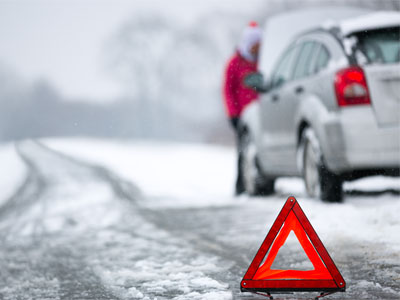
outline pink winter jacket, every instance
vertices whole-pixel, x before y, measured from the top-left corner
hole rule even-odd
[[[227,114],[229,118],[239,117],[244,107],[251,102],[257,98],[257,93],[253,89],[249,88],[244,85],[244,78],[249,74],[257,71],[257,64],[253,62],[244,59],[237,51],[234,56],[230,59],[227,65],[225,73],[224,94],[225,103]]]

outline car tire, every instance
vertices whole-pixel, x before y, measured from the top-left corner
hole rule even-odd
[[[310,128],[307,128],[303,131],[298,151],[298,155],[300,162],[300,166],[305,184],[307,193],[310,197],[317,198],[327,202],[342,202],[343,200],[342,179],[337,175],[330,171],[326,166],[318,139],[314,131]]]
[[[275,179],[265,176],[262,171],[258,159],[256,146],[253,139],[250,134],[251,133],[246,132],[243,136],[242,141],[242,177],[245,190],[248,195],[257,196],[264,196],[269,195],[274,193],[274,187]]]

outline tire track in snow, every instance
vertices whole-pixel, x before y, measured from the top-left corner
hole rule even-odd
[[[82,238],[63,232],[55,233],[48,229],[44,219],[50,206],[52,205],[50,196],[54,189],[62,185],[63,180],[60,176],[79,176],[85,180],[93,180],[95,174],[108,184],[110,182],[118,182],[109,180],[111,175],[100,167],[81,166],[78,162],[69,160],[71,170],[58,174],[59,163],[65,163],[67,158],[53,152],[38,143],[31,141],[18,143],[16,147],[19,155],[28,167],[27,177],[22,185],[16,192],[0,209],[0,238],[2,245],[0,252],[0,265],[1,269],[0,278],[0,299],[9,299],[117,299],[117,297],[108,291],[93,270],[87,264],[84,256],[89,254],[90,250],[80,243]],[[127,199],[127,191],[123,181],[117,181],[122,184],[115,185],[113,189],[119,197]]]
[[[9,299],[39,298],[58,299],[114,299],[121,298],[196,299],[211,297],[225,299],[230,298],[225,286],[210,278],[208,272],[216,272],[215,258],[196,252],[181,239],[148,224],[141,219],[140,203],[143,199],[138,189],[132,184],[123,180],[105,168],[85,163],[56,152],[37,142],[30,141],[18,144],[18,152],[29,167],[29,174],[24,184],[1,210],[0,224],[3,247],[0,251],[0,298]],[[66,215],[56,215],[54,211],[60,203],[85,198],[79,194],[90,195],[93,191],[92,183],[98,188],[105,186],[110,189],[112,198],[117,201],[103,213],[105,217],[116,209],[121,214],[120,219],[114,221],[103,228],[91,227],[76,231],[79,213],[67,207]],[[49,216],[62,221],[61,227],[54,231],[49,223]],[[154,271],[153,280],[138,279],[133,269],[144,275]]]
[[[56,178],[63,174],[45,174],[50,168],[58,169],[52,164],[58,161],[76,181],[96,181],[100,184],[110,186],[116,199],[120,199],[129,204],[132,209],[127,208],[128,217],[137,218],[143,217],[148,222],[155,225],[156,236],[151,236],[148,231],[134,227],[139,224],[125,219],[120,221],[125,225],[117,224],[112,234],[125,234],[127,239],[118,241],[124,245],[117,255],[126,255],[125,251],[133,250],[138,237],[152,245],[156,245],[160,249],[145,248],[153,252],[142,252],[139,257],[133,255],[131,261],[115,256],[115,262],[93,268],[93,264],[89,257],[107,260],[115,247],[115,242],[111,239],[96,247],[96,234],[87,234],[86,238],[92,242],[82,241],[77,238],[67,240],[72,243],[66,246],[63,239],[55,243],[51,232],[46,232],[46,227],[39,217],[36,221],[36,228],[31,242],[25,243],[19,240],[5,246],[2,251],[8,255],[8,259],[16,262],[12,268],[8,267],[0,276],[0,280],[9,283],[6,277],[15,278],[27,270],[22,269],[29,265],[31,273],[26,274],[31,295],[35,295],[32,287],[43,285],[49,289],[47,293],[55,292],[51,299],[69,299],[74,297],[74,293],[66,296],[79,282],[82,277],[88,277],[82,281],[82,287],[76,289],[76,293],[87,293],[87,299],[106,299],[123,298],[119,292],[130,290],[133,298],[148,297],[162,299],[192,299],[190,292],[182,291],[175,285],[171,288],[160,286],[167,275],[154,282],[138,281],[129,269],[135,270],[138,266],[132,261],[141,257],[142,261],[148,261],[150,256],[160,256],[181,249],[193,249],[171,257],[174,259],[182,259],[183,265],[191,260],[184,261],[185,255],[216,257],[219,264],[226,264],[222,272],[215,272],[210,276],[221,282],[228,282],[235,299],[250,298],[245,294],[240,294],[238,286],[241,278],[266,232],[260,231],[260,226],[255,224],[265,224],[265,219],[260,216],[269,212],[268,207],[255,207],[231,206],[217,208],[151,209],[141,205],[145,200],[134,185],[120,178],[105,168],[79,161],[54,151],[43,145],[33,143],[29,146],[19,146],[22,155],[32,165],[25,183],[5,206],[0,209],[0,228],[18,233],[29,221],[4,224],[4,220],[18,219],[23,218],[25,211],[39,200],[43,200],[54,184],[59,185]],[[344,240],[334,243],[338,248],[334,256],[345,278],[350,285],[347,293],[330,296],[334,298],[387,299],[396,299],[398,295],[399,262],[384,262],[387,258],[380,260],[379,245],[365,243],[361,245],[352,241]],[[115,278],[108,285],[100,275],[108,268],[115,274],[121,274],[117,281],[121,281],[122,286],[110,290],[110,285],[116,287]],[[169,259],[161,257],[155,266],[160,269],[167,264]],[[0,255],[0,267],[4,265],[4,255]],[[169,250],[164,253],[162,248],[173,245]],[[160,230],[168,233],[164,236],[158,236]],[[95,249],[101,253],[89,253]],[[184,265],[179,266],[182,270],[186,270]],[[0,299],[3,291],[0,287]],[[241,241],[234,241],[237,236]],[[47,254],[43,260],[43,252]],[[0,237],[4,236],[1,229]]]

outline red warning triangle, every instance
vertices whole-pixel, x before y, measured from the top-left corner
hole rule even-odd
[[[241,291],[260,292],[305,291],[324,291],[328,292],[341,291],[345,290],[346,284],[339,271],[297,201],[294,197],[289,197],[271,228],[265,239],[248,269],[241,282]],[[313,270],[280,270],[270,269],[280,249],[284,244],[291,231],[293,231],[303,249],[313,266]]]

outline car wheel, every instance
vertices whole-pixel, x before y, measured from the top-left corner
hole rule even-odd
[[[307,192],[310,197],[319,198],[324,201],[331,202],[342,202],[343,198],[342,183],[341,177],[329,171],[324,162],[323,156],[318,139],[311,128],[307,128],[303,132],[299,148],[301,163],[301,168]]]
[[[274,185],[275,179],[269,178],[262,173],[258,160],[257,154],[257,150],[254,141],[249,133],[245,133],[243,139],[242,156],[243,154],[242,163],[242,176],[245,189],[247,194],[252,195],[258,196],[265,195],[269,195],[274,193]]]

